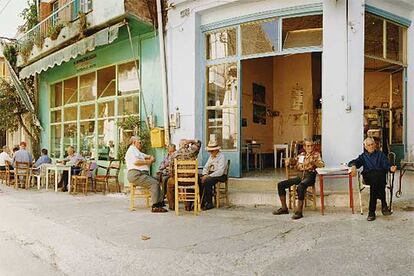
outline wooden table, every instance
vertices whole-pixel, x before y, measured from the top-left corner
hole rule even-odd
[[[348,178],[349,192],[349,204],[352,211],[352,214],[354,214],[353,190],[353,184],[352,180],[351,171],[349,170],[345,170],[344,167],[339,168],[337,167],[328,168],[324,167],[326,168],[320,168],[316,169],[317,172],[319,176],[320,195],[321,207],[321,214],[324,215],[324,179],[340,179],[340,178],[344,179]],[[339,171],[334,171],[337,170]]]
[[[45,164],[46,176],[46,190],[48,189],[49,179],[49,171],[52,171],[52,169],[55,173],[55,192],[57,192],[58,187],[58,182],[57,175],[59,171],[63,172],[64,171],[68,171],[68,191],[70,191],[71,179],[71,170],[72,166],[68,165],[58,164]]]

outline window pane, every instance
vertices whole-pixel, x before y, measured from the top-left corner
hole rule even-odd
[[[115,119],[107,119],[103,120],[99,120],[98,123],[98,160],[106,160],[115,159],[115,146],[114,142],[117,131]]]
[[[403,52],[402,48],[403,42],[402,43],[403,33],[403,28],[397,25],[390,22],[386,22],[387,36],[387,59],[398,61],[402,61],[402,56]]]
[[[51,128],[51,147],[50,156],[53,158],[61,158],[60,152],[61,138],[61,126],[60,124],[58,125],[52,125]]]
[[[383,20],[371,14],[367,13],[365,15],[365,54],[373,56],[383,58]]]
[[[282,29],[283,49],[301,47],[318,46],[322,46],[322,15],[314,15],[312,16],[307,16],[288,18],[284,18],[282,21]]]
[[[51,86],[50,103],[51,108],[56,107],[58,107],[62,105],[62,83],[58,83]]]
[[[95,117],[95,104],[90,105],[80,106],[80,118],[81,120],[90,119],[94,119]]]
[[[98,106],[98,118],[102,118],[111,117],[115,115],[114,108],[114,101],[109,101],[107,102],[99,103]]]
[[[66,152],[67,147],[69,146],[73,146],[75,149],[75,151],[78,151],[77,142],[77,124],[75,123],[67,123],[69,124],[64,124],[64,134],[63,141],[64,151]]]
[[[97,95],[96,75],[95,72],[94,72],[81,76],[80,77],[80,90],[79,88],[80,94],[80,100],[81,102],[95,100]]]
[[[64,81],[64,104],[76,103],[78,101],[78,97],[77,88],[78,88],[77,77]]]
[[[238,115],[237,100],[238,96],[237,83],[237,64],[224,64],[209,67],[208,70],[207,107],[207,139],[212,140],[216,139],[221,145],[223,149],[236,149],[238,136],[237,130],[238,126]]]
[[[57,123],[62,121],[62,114],[61,116],[62,111],[60,110],[55,110],[57,111],[52,111],[51,114],[51,123]]]
[[[207,59],[215,59],[227,57],[236,55],[237,44],[236,35],[236,28],[222,30],[211,33],[206,34],[206,43]]]
[[[115,88],[116,84],[115,79],[116,79],[115,74],[115,66],[110,67],[102,69],[103,70],[98,70],[98,98],[110,96],[115,96]]]
[[[139,113],[139,109],[138,107],[139,103],[137,95],[132,97],[120,98],[118,100],[118,115],[121,116],[126,115],[137,114]]]
[[[138,92],[140,88],[140,84],[138,78],[138,71],[135,62],[128,62],[130,63],[123,64],[118,66],[118,95],[123,95],[131,93],[136,93]]]
[[[269,21],[264,21],[249,23],[241,25],[242,49],[242,54],[247,55],[259,53],[264,53],[273,52],[277,51],[278,47],[278,27],[277,20],[273,20]]]
[[[94,142],[95,128],[95,122],[93,121],[89,121],[87,122],[81,122],[80,125],[80,153],[85,157],[94,158],[95,152]]]
[[[75,107],[68,107],[64,108],[64,121],[76,121],[77,119],[77,106],[73,106]]]

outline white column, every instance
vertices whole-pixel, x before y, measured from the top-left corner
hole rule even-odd
[[[323,1],[323,39],[322,74],[322,147],[323,157],[327,165],[336,165],[342,162],[347,162],[361,152],[363,137],[363,103],[364,87],[363,83],[364,73],[364,0],[338,0],[336,1]]]
[[[414,21],[414,11],[411,14],[411,19],[412,23],[408,30],[407,39],[408,37],[407,46],[407,53],[408,57],[407,60],[408,66],[407,71],[408,69],[407,76],[408,77],[407,84],[407,100],[406,104],[407,112],[407,146],[414,145],[414,25],[413,27]]]

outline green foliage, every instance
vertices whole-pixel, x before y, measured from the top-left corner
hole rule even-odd
[[[64,25],[60,23],[55,24],[51,25],[50,25],[48,29],[48,35],[51,39],[52,40],[56,40],[58,37],[62,29],[63,29]]]
[[[31,38],[29,38],[27,39],[21,43],[19,47],[19,51],[22,57],[24,62],[26,63],[28,60],[33,49],[34,44],[34,40]]]
[[[39,23],[38,20],[37,8],[36,4],[36,0],[28,0],[27,3],[28,7],[23,10],[20,14],[20,17],[25,21],[25,25],[19,26],[20,31],[25,32],[29,31],[31,29]]]
[[[135,115],[131,115],[123,120],[123,121],[118,123],[118,126],[122,129],[124,138],[119,144],[118,155],[118,159],[124,161],[126,152],[129,146],[129,138],[133,136],[139,137],[142,143],[142,151],[148,154],[151,152],[151,148],[150,133],[148,129],[145,125],[144,122],[140,121],[139,116]]]
[[[85,36],[85,32],[88,26],[87,21],[86,14],[82,12],[80,12],[78,13],[79,19],[78,27],[79,37],[82,38]]]
[[[34,43],[40,50],[43,46],[45,38],[41,33],[37,33],[34,37]]]
[[[17,50],[14,44],[7,44],[4,48],[3,53],[4,57],[9,61],[10,65],[14,68],[16,67],[17,59]]]
[[[26,109],[18,95],[14,87],[15,86],[10,85],[6,80],[0,79],[0,131],[14,131],[18,129],[19,124],[19,120],[17,117],[26,112]]]

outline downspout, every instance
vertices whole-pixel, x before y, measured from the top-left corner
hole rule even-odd
[[[165,139],[165,143],[167,146],[170,142],[170,130],[169,123],[168,94],[167,77],[166,58],[165,51],[164,34],[162,14],[162,9],[161,0],[157,0],[156,5],[157,3],[157,15],[158,29],[158,33],[160,52],[161,74],[162,93],[163,103],[163,115],[164,123]]]

